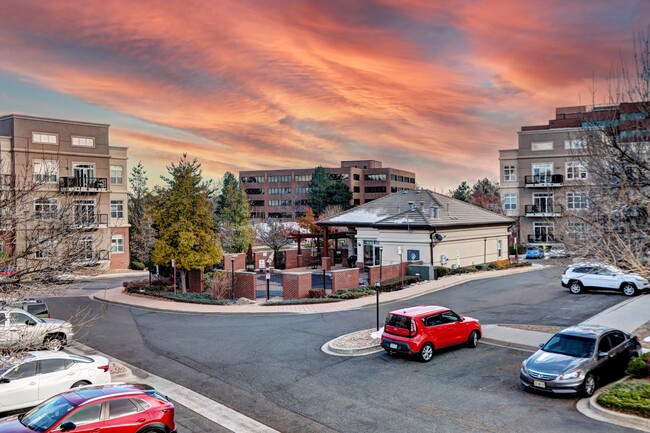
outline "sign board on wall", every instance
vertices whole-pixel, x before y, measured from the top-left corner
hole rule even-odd
[[[413,250],[409,249],[408,251],[407,249],[407,260],[411,261],[415,261],[420,260],[420,251],[418,250]]]
[[[264,259],[260,259],[259,261],[258,259],[259,269],[264,269],[265,267],[265,261]]]

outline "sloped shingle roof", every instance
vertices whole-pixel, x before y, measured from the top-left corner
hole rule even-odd
[[[359,206],[319,222],[319,225],[332,226],[352,226],[410,228],[427,228],[474,225],[508,225],[514,223],[513,219],[447,196],[427,190],[409,190],[398,192]],[[438,207],[438,218],[430,217],[430,207]],[[409,202],[413,202],[414,210],[411,210]]]

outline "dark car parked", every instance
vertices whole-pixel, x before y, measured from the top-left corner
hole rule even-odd
[[[628,333],[608,327],[589,325],[578,325],[564,330],[556,334],[546,344],[540,344],[540,350],[524,361],[520,371],[520,381],[524,387],[540,391],[561,394],[573,394],[582,393],[587,396],[591,396],[600,384],[621,374],[626,368],[629,362],[641,354],[641,345],[636,337]]]

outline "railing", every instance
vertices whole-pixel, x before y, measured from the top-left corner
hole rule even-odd
[[[68,191],[73,192],[81,192],[85,191],[89,192],[106,191],[108,183],[106,178],[84,177],[59,177],[59,187],[60,191],[64,192]]]
[[[525,186],[562,186],[563,182],[564,176],[560,174],[552,174],[554,175],[546,174],[541,175],[528,175],[524,177],[525,182]]]
[[[528,242],[531,243],[537,243],[554,242],[554,237],[552,234],[548,234],[539,236],[534,236],[536,235],[529,234],[528,237]]]
[[[86,229],[97,228],[100,226],[108,226],[108,214],[83,214],[85,215],[76,216],[72,218],[70,224],[70,228],[75,229]]]
[[[555,206],[551,205],[542,206],[532,205],[525,205],[525,216],[560,216],[563,210],[562,206],[558,205]]]

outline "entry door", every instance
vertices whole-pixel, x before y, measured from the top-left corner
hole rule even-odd
[[[546,213],[552,212],[553,206],[553,193],[533,193],[533,203],[537,211],[537,212]]]
[[[96,213],[94,200],[78,200],[74,202],[74,208],[75,224],[84,226],[91,225],[95,223],[95,217]]]
[[[546,183],[551,181],[551,177],[553,173],[553,163],[543,163],[541,164],[532,164],[532,173],[536,182],[541,183]]]
[[[80,249],[80,259],[87,261],[91,261],[93,258],[93,239],[91,236],[87,236],[80,239],[79,247]]]
[[[73,164],[73,172],[74,176],[77,181],[78,186],[85,187],[91,186],[94,181],[94,164]]]
[[[372,266],[380,264],[380,254],[379,243],[374,240],[365,240],[363,246],[363,252],[364,256],[363,258],[364,262],[364,266]]]

